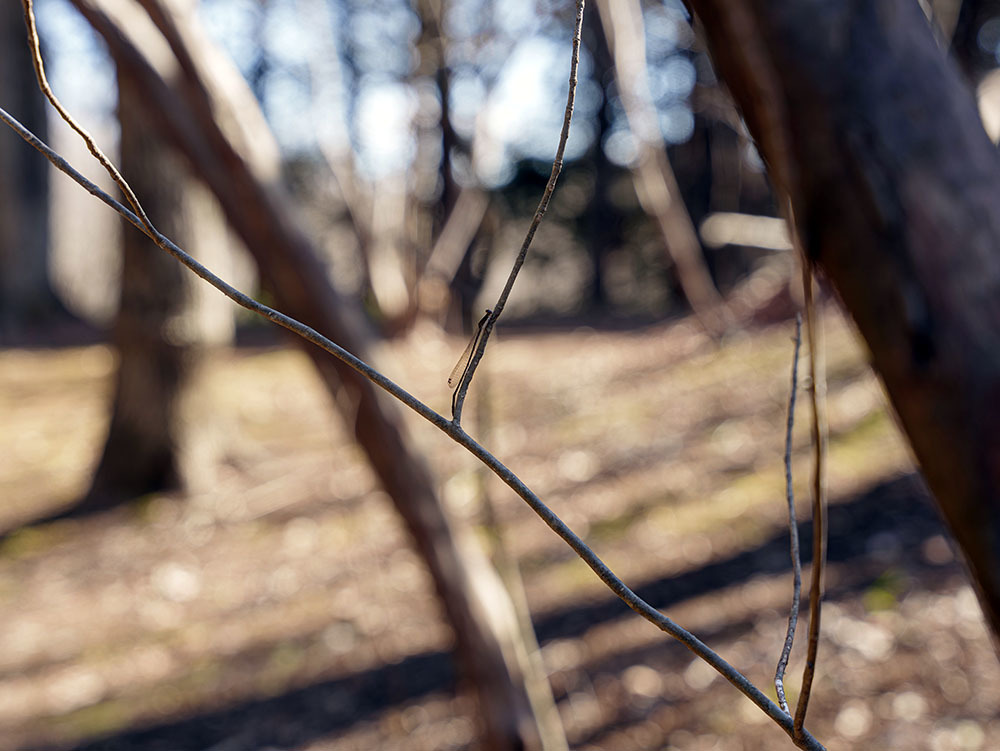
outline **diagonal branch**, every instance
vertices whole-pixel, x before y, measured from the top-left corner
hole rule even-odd
[[[145,13],[131,0],[72,0],[74,4],[105,41],[131,91],[152,114],[152,125],[186,160],[217,197],[231,225],[252,254],[269,293],[288,314],[320,331],[357,357],[364,358],[367,347],[367,327],[356,308],[343,303],[311,241],[294,220],[278,178],[278,153],[257,104],[238,71],[213,45],[200,38],[191,18],[165,12],[159,18],[171,21],[173,41],[190,62],[187,73],[178,69],[177,56],[149,54],[149,46],[162,41]],[[338,411],[382,485],[429,571],[443,614],[454,628],[456,654],[480,708],[483,742],[488,748],[535,747],[536,730],[519,666],[510,659],[515,638],[510,600],[495,588],[501,585],[477,546],[462,543],[462,533],[449,520],[424,461],[409,445],[396,406],[385,399],[367,375],[299,339]],[[142,0],[144,5],[166,4],[166,0]]]
[[[597,575],[626,605],[662,631],[673,637],[710,665],[770,717],[791,737],[793,732],[791,719],[739,671],[695,636],[641,598],[623,582],[583,540],[575,533],[516,475],[491,453],[472,438],[458,425],[435,411],[390,379],[312,328],[255,300],[225,282],[168,239],[164,238],[163,248],[199,276],[239,305],[260,315],[309,341],[348,365],[431,423],[479,459],[519,496]],[[0,119],[49,159],[51,163],[109,206],[142,231],[146,231],[137,215],[93,184],[0,107]],[[799,739],[793,739],[800,748],[821,751],[825,748],[804,729]]]

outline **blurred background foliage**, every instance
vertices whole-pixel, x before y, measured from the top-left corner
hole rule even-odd
[[[361,298],[376,321],[398,317],[461,191],[483,191],[489,195],[489,214],[503,235],[494,241],[483,227],[448,269],[447,286],[466,309],[480,308],[487,258],[510,252],[549,172],[565,103],[573,6],[564,2],[323,2],[319,0],[207,0],[196,5],[201,25],[233,58],[255,94],[277,140],[288,185],[326,255],[334,284],[343,292]],[[510,311],[520,318],[531,314],[659,317],[683,311],[685,303],[655,224],[641,209],[629,174],[638,157],[595,6],[586,24],[575,115],[566,154],[567,168],[543,234],[528,260],[530,272]],[[718,84],[682,4],[676,0],[643,8],[650,99],[688,210],[696,225],[712,212],[774,213],[760,159]],[[65,0],[39,0],[38,13],[54,88],[86,125],[110,144],[117,138],[115,69],[94,33]],[[53,264],[61,293],[73,310],[89,320],[106,323],[115,308],[115,279],[94,280],[70,245],[81,229],[100,222],[87,236],[109,233],[114,220],[83,208],[65,236],[57,230]],[[720,286],[729,289],[762,252],[733,246],[710,250],[706,259]],[[109,240],[102,268],[114,266],[115,243]],[[55,143],[73,150],[60,133]],[[60,225],[71,210],[60,207]]]

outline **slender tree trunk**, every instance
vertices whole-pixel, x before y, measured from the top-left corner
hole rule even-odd
[[[127,34],[143,19],[130,19],[128,27],[112,19],[121,4],[115,0],[72,0],[105,41],[120,70],[134,82],[159,129],[180,150],[217,197],[232,226],[247,245],[279,306],[362,358],[367,355],[366,325],[337,295],[308,238],[298,229],[274,180],[278,170],[263,153],[271,139],[251,98],[242,94],[239,76],[186,19],[175,17],[160,0],[141,0],[174,51],[183,81],[182,95],[177,95]],[[433,578],[443,608],[454,630],[461,663],[479,698],[486,749],[538,749],[538,732],[513,644],[518,637],[513,607],[497,576],[477,547],[462,543],[443,510],[425,464],[409,447],[398,411],[368,380],[340,361],[307,344],[309,352],[337,406],[407,526]]]
[[[463,261],[456,265],[448,280],[450,291],[450,311],[461,322],[473,316],[472,307],[479,284],[473,277],[466,257],[472,252],[473,242],[486,210],[487,202],[476,187],[462,188],[456,181],[453,168],[454,152],[461,151],[471,158],[471,147],[460,138],[453,125],[451,110],[451,72],[447,63],[447,40],[441,23],[449,4],[444,0],[413,0],[414,9],[420,19],[421,32],[414,46],[420,62],[413,72],[411,83],[416,91],[436,90],[439,116],[434,122],[425,113],[414,124],[417,152],[411,172],[409,201],[410,241],[414,254],[417,287],[410,313],[413,321],[421,305],[420,295],[432,290],[427,284],[419,287],[429,273],[431,285],[437,285],[436,293],[440,292],[439,280],[432,279],[441,269],[440,262],[435,269],[433,254],[440,249],[431,239],[441,238],[445,229],[456,230],[464,226],[465,232],[450,232],[451,240],[465,240],[460,250]],[[434,96],[423,92],[421,105],[434,109]],[[461,202],[463,211],[473,210],[465,217],[455,216]]]
[[[183,443],[190,435],[182,415],[183,394],[207,347],[231,343],[234,332],[233,306],[229,301],[207,296],[202,284],[123,219],[121,293],[112,336],[118,357],[111,418],[105,445],[86,496],[60,515],[79,515],[109,508],[148,493],[185,487],[189,473],[184,465]],[[128,77],[118,76],[121,167],[124,175],[143,200],[145,210],[160,230],[179,241],[194,254],[218,267],[231,267],[229,239],[216,201],[196,184],[182,161],[156,132]],[[211,416],[201,416],[201,429]]]
[[[112,336],[119,358],[108,437],[88,493],[70,512],[84,513],[110,507],[147,493],[177,488],[181,485],[178,463],[178,399],[184,386],[190,349],[174,332],[186,310],[189,290],[183,269],[144,236],[126,227],[122,237],[123,256],[120,301]],[[183,187],[187,179],[182,166],[156,136],[128,80],[119,76],[119,116],[122,172],[137,193],[144,197],[144,206],[151,219],[170,237],[186,235],[183,219]]]
[[[790,196],[805,252],[829,277],[868,344],[891,401],[941,509],[966,557],[990,626],[1000,635],[1000,263],[1000,157],[983,130],[969,89],[936,41],[918,4],[909,0],[818,3],[807,0],[690,0],[705,27],[717,68],[735,97],[781,191]]]
[[[621,212],[610,199],[608,194],[616,171],[604,151],[604,139],[610,130],[611,122],[611,111],[608,88],[614,75],[614,62],[598,13],[585,13],[583,31],[584,39],[593,61],[593,77],[600,89],[602,100],[598,114],[597,133],[588,159],[594,171],[594,189],[583,217],[587,249],[592,269],[592,278],[590,288],[590,305],[598,309],[606,308],[608,302],[604,281],[604,268],[608,254],[621,244],[623,219]]]
[[[49,200],[48,165],[30,157],[13,138],[0,138],[0,342],[26,325],[43,323],[66,313],[52,290],[48,275],[49,239]],[[44,140],[47,131],[44,99],[37,87],[28,49],[21,5],[15,2],[2,2],[0,6],[0,95],[13,114]]]
[[[643,208],[658,224],[668,254],[675,266],[679,283],[692,310],[707,332],[717,335],[723,333],[729,324],[730,316],[709,272],[700,242],[668,158],[649,92],[645,50],[645,37],[639,0],[597,0],[596,4],[604,33],[600,38],[608,47],[614,62],[615,77],[638,152],[633,170],[636,191]]]

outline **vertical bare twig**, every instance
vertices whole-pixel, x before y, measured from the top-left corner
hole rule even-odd
[[[483,356],[490,334],[502,312],[524,261],[538,227],[545,214],[563,165],[563,158],[573,112],[578,78],[578,70],[585,0],[577,0],[568,93],[563,123],[550,177],[502,292],[487,319],[481,336],[466,371],[457,387],[453,408],[453,422],[459,426],[466,394],[477,367]]]
[[[33,0],[22,0],[25,22],[32,59],[40,89],[64,121],[83,139],[89,150],[116,183],[144,227],[157,244],[161,244],[162,237],[149,220],[133,191],[118,170],[97,145],[93,138],[70,114],[63,106],[52,90],[47,79],[41,54],[40,45],[34,13]]]
[[[802,685],[796,708],[793,726],[795,739],[799,738],[803,728],[815,672],[820,629],[823,576],[826,552],[825,454],[826,426],[822,400],[825,386],[821,361],[819,326],[816,315],[814,297],[814,278],[811,264],[799,247],[803,268],[804,303],[806,316],[806,326],[809,345],[810,385],[809,391],[813,418],[812,423],[813,457],[814,461],[812,489],[813,497],[813,559],[811,573],[809,605],[809,634],[806,660],[803,670]]]
[[[795,409],[798,384],[798,363],[801,344],[801,331],[802,321],[801,314],[796,314],[792,372],[787,421],[784,459],[786,486],[786,497],[789,515],[790,551],[793,569],[793,595],[785,641],[777,666],[774,681],[777,697],[782,710],[790,714],[786,699],[784,687],[784,676],[793,644],[799,614],[802,574],[800,548],[795,509],[792,469],[792,445]]]

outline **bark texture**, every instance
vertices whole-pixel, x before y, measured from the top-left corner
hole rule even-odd
[[[942,511],[964,553],[993,633],[1000,634],[1000,211],[1000,158],[981,126],[974,101],[955,65],[946,59],[917,3],[910,0],[860,0],[834,3],[811,0],[689,0],[704,25],[717,69],[732,91],[781,191],[789,194],[806,255],[826,272],[865,339],[896,413]]]
[[[139,0],[150,16],[127,16],[137,5],[120,0],[72,0],[74,4],[105,40],[122,74],[134,83],[159,130],[173,143],[217,197],[232,227],[246,244],[260,270],[261,277],[283,311],[318,330],[363,359],[368,343],[364,321],[338,295],[310,242],[296,224],[277,183],[277,160],[267,154],[272,140],[261,115],[240,76],[189,23],[173,14],[163,0]],[[455,632],[460,663],[479,697],[485,749],[538,749],[538,734],[513,646],[518,633],[513,608],[495,572],[477,548],[462,543],[439,502],[431,475],[421,458],[410,449],[398,411],[369,381],[345,364],[310,345],[305,345],[335,402],[406,525],[433,578],[443,608]],[[170,49],[165,57],[153,46],[136,47],[130,34],[152,18]],[[174,90],[165,80],[176,79]]]

